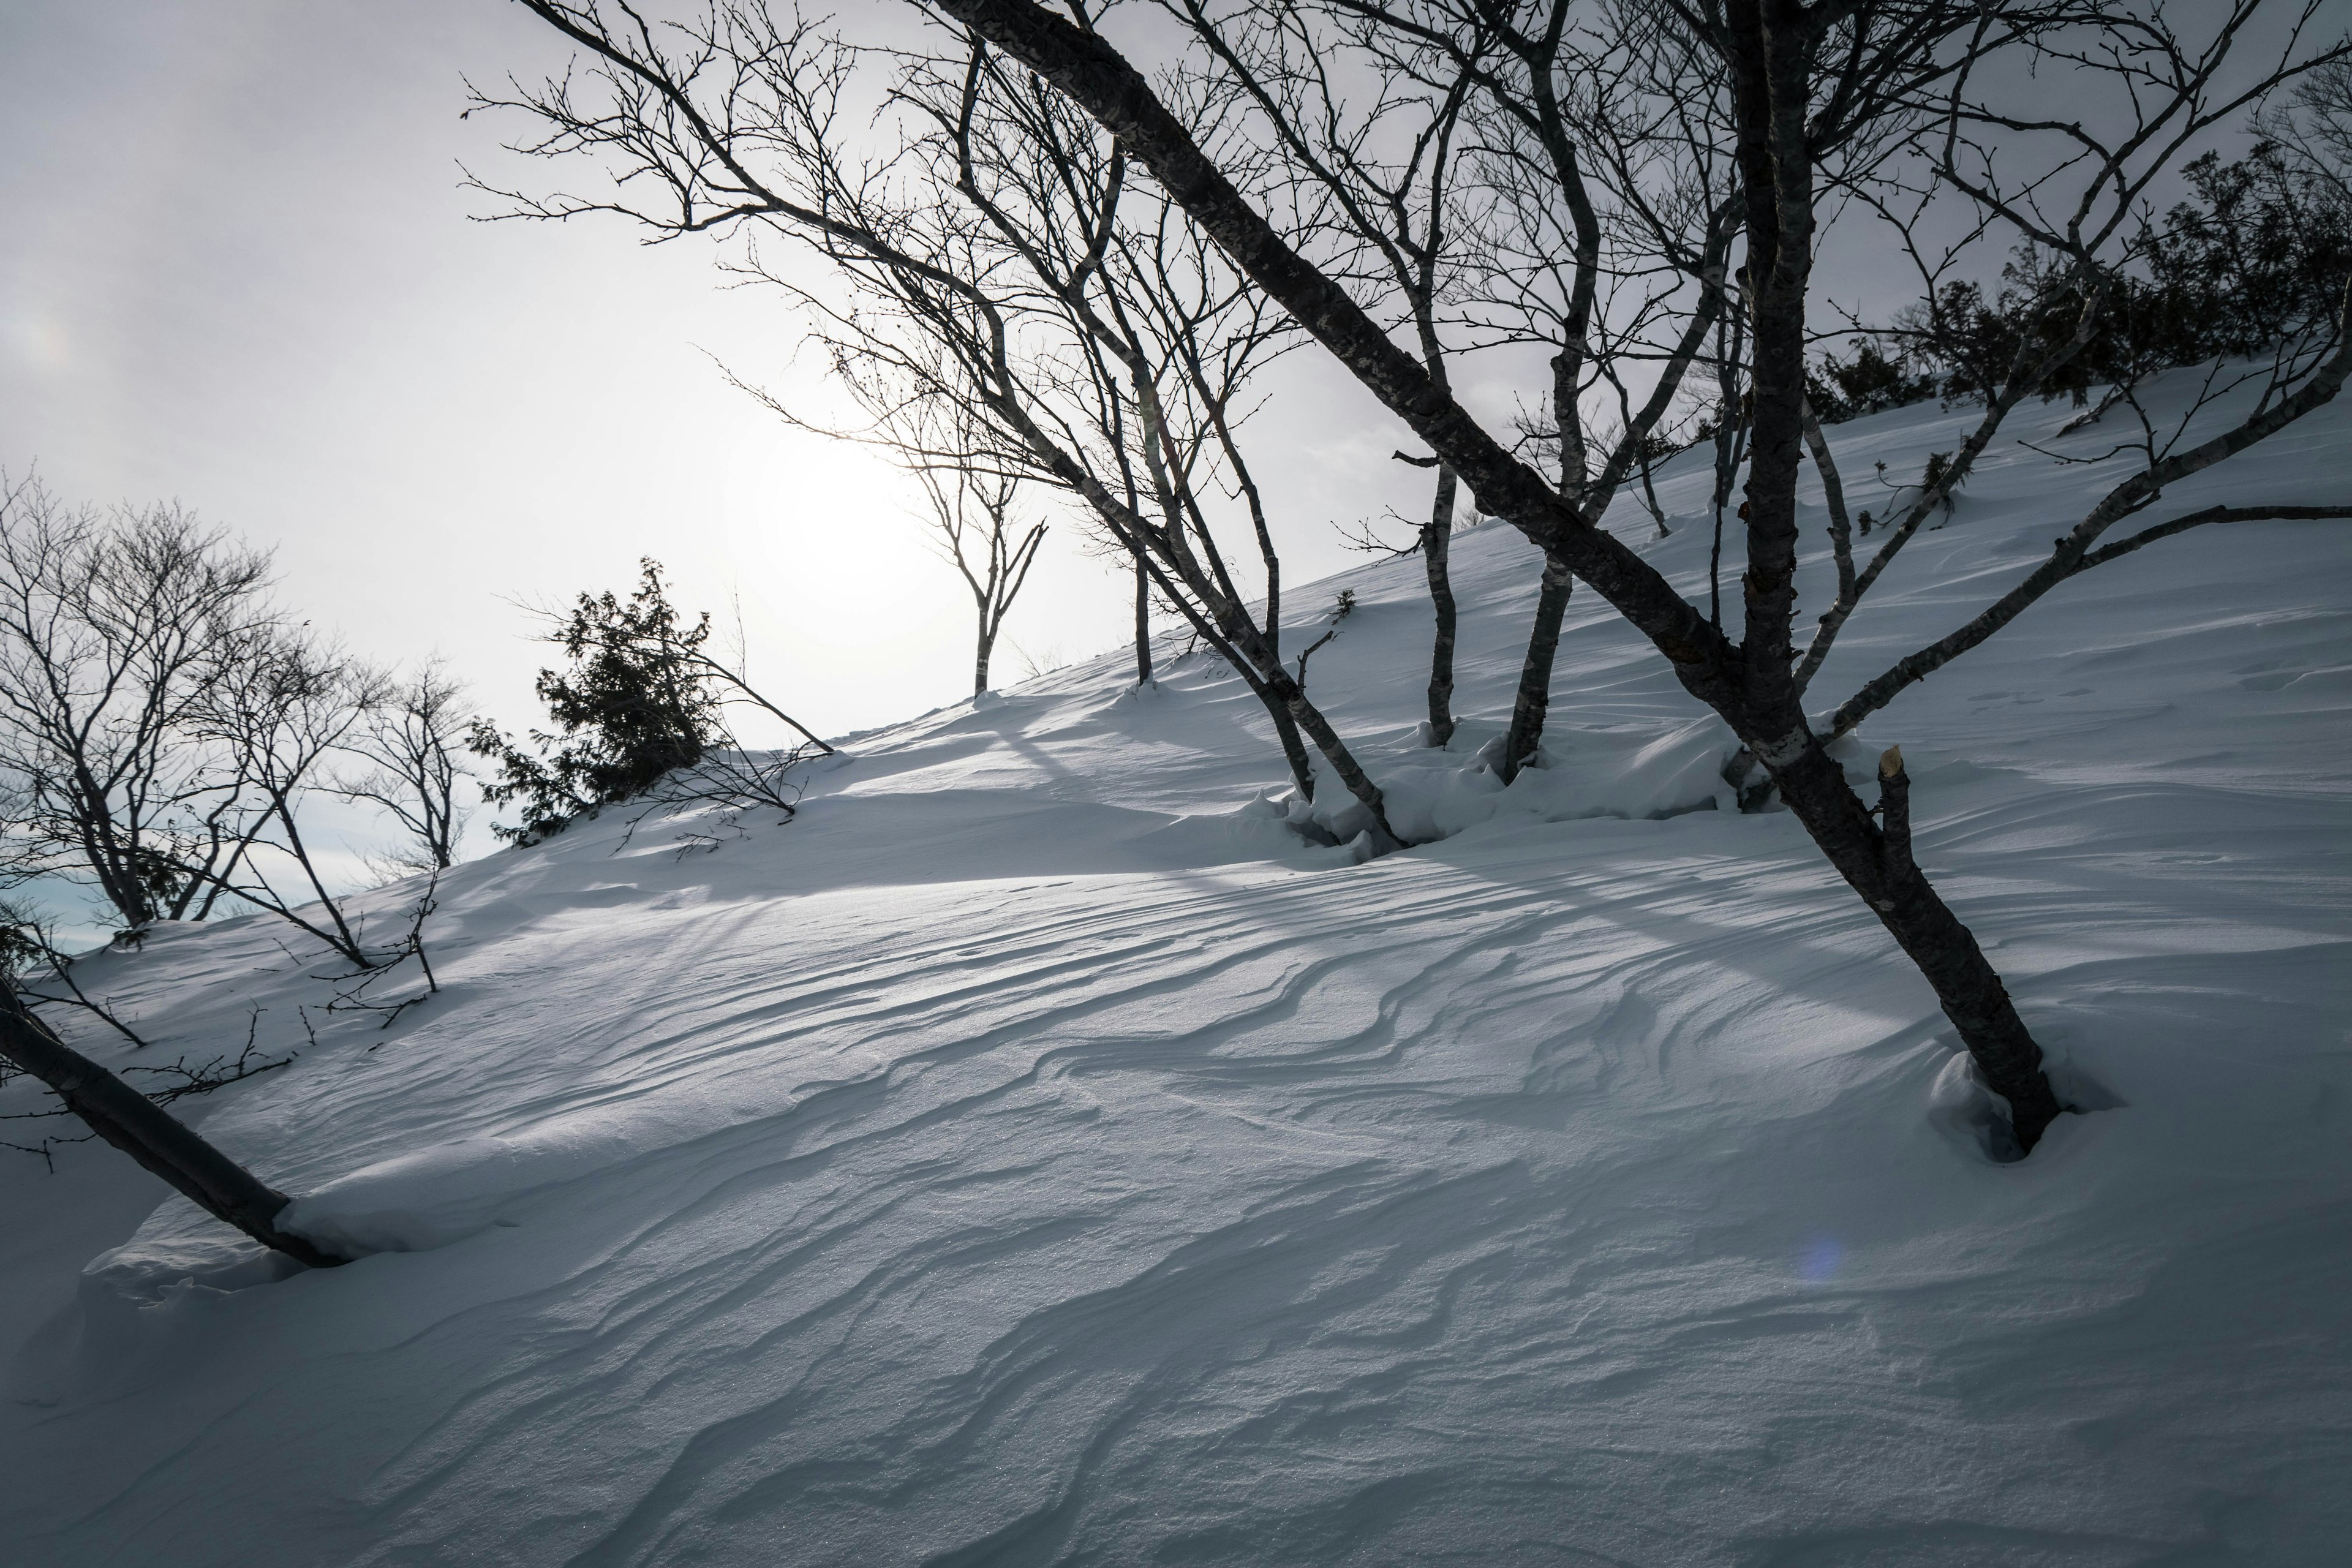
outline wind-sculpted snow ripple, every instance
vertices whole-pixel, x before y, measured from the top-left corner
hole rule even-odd
[[[15,1363],[0,1436],[0,1538],[26,1563],[1647,1563],[2302,1562],[2348,1536],[2352,1216],[2352,904],[2340,693],[2343,559],[2292,538],[2272,558],[2182,541],[2116,565],[2111,599],[2053,602],[1877,720],[1849,765],[1898,739],[1912,761],[1918,851],[2000,964],[2077,1105],[2029,1163],[1998,1166],[1974,1140],[1971,1089],[1924,989],[1783,813],[1684,812],[1711,742],[1664,668],[1581,592],[1564,636],[1540,807],[1474,819],[1446,840],[1360,866],[1248,806],[1278,765],[1239,682],[1179,659],[1160,689],[1127,694],[1115,659],[859,740],[790,826],[749,818],[693,844],[616,816],[451,873],[433,932],[445,994],[389,1029],[335,1016],[309,1042],[310,973],[257,922],[173,931],[86,970],[176,1048],[256,1027],[297,1063],[198,1105],[207,1131],[306,1198],[298,1214],[401,1250],[258,1288],[201,1266],[205,1225],[169,1203],[68,1302],[71,1274],[142,1211],[101,1189],[103,1151],[68,1151],[56,1181],[0,1164],[19,1214],[100,1194],[39,1259],[68,1280]],[[1915,542],[1887,618],[1856,617],[1818,690],[1865,676],[2047,549],[2042,479],[1990,464],[1952,528]],[[1383,564],[1349,576],[1362,607],[1313,668],[1370,766],[1476,793],[1477,720],[1456,753],[1429,754],[1389,697],[1426,674],[1414,571]],[[1524,542],[1486,528],[1459,539],[1464,710],[1506,710],[1534,577]],[[1657,557],[1703,600],[1706,531],[1681,529]],[[1660,496],[1696,517],[1706,475],[1667,468]],[[1898,434],[1941,441],[1943,412],[1908,410]],[[1808,555],[1807,604],[1827,603],[1828,563]]]

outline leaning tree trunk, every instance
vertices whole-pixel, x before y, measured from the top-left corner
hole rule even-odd
[[[1554,663],[1563,619],[1574,585],[1573,576],[1565,563],[1548,553],[1542,574],[1538,599],[1501,763],[1500,776],[1507,784],[1538,751],[1545,725]]]
[[[1802,24],[1760,0],[1736,0],[1726,8],[1729,77],[1747,217],[1750,358],[1748,473],[1741,656],[1745,667],[1735,729],[1764,764],[1816,844],[1917,965],[1990,1086],[2010,1101],[2016,1141],[2028,1152],[2062,1110],[2048,1081],[2036,1045],[1980,947],[1922,875],[1910,852],[1907,792],[1898,751],[1888,752],[1883,777],[1885,826],[1874,828],[1863,804],[1805,723],[1791,642],[1797,548],[1796,486],[1804,452],[1806,314],[1813,233],[1813,171],[1802,130],[1811,90],[1812,37]]]
[[[1470,485],[1484,505],[1561,556],[1673,662],[1678,680],[1723,717],[1772,773],[1783,797],[1839,871],[1873,909],[1928,981],[1990,1083],[2011,1100],[2020,1143],[2029,1149],[2059,1109],[2039,1066],[2039,1052],[1973,939],[1901,851],[1894,851],[1805,725],[1788,658],[1789,559],[1794,556],[1793,460],[1772,486],[1750,527],[1751,600],[1746,647],[1732,649],[1713,619],[1702,619],[1664,577],[1588,519],[1578,515],[1466,413],[1327,276],[1296,252],[1202,152],[1149,82],[1098,37],[1028,0],[934,0],[1085,108],[1136,157],[1250,278],[1276,300]],[[1759,384],[1759,408],[1776,402],[1774,443],[1800,447],[1804,287],[1812,234],[1804,37],[1779,35],[1791,24],[1780,7],[1769,26],[1759,0],[1733,0],[1727,6],[1731,42],[1722,50],[1732,83],[1752,271],[1772,251],[1779,310],[1793,311],[1793,330],[1775,330],[1770,398]],[[1784,214],[1801,220],[1801,233],[1780,233]]]
[[[1388,821],[1383,793],[1360,764],[1331,726],[1294,679],[1277,670],[1266,686],[1287,709],[1298,730],[1312,739],[1346,787],[1370,816],[1376,851],[1382,854],[1403,847],[1404,842]]]
[[[1256,692],[1266,708],[1276,732],[1278,741],[1301,797],[1312,803],[1315,788],[1312,763],[1297,722],[1286,704],[1260,684]]]
[[[1773,773],[1782,798],[1835,868],[1922,972],[1990,1087],[2010,1103],[2014,1137],[2021,1152],[2030,1152],[2063,1109],[2046,1077],[2040,1049],[1971,931],[1958,919],[1918,868],[1912,855],[1907,780],[1898,746],[1883,754],[1880,764],[1882,826],[1874,827],[1839,765],[1817,745],[1809,745],[1801,758]]]
[[[65,1045],[23,1002],[13,987],[0,987],[0,1055],[57,1092],[68,1109],[95,1132],[215,1216],[270,1247],[313,1267],[332,1267],[345,1261],[273,1223],[292,1200],[271,1188],[113,1074]]]
[[[1435,618],[1430,678],[1427,691],[1431,744],[1441,749],[1448,745],[1456,726],[1451,708],[1456,635],[1456,606],[1450,581],[1450,541],[1458,482],[1451,467],[1440,466],[1431,520],[1422,531],[1423,553]]]

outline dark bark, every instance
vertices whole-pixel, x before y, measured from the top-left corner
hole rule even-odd
[[[1911,858],[1906,817],[1897,820],[1904,831],[1894,838],[1874,825],[1836,763],[1810,742],[1799,757],[1770,771],[1782,797],[1843,878],[1858,893],[1933,987],[1938,1003],[1986,1080],[2011,1107],[2013,1133],[2021,1152],[2030,1152],[2062,1110],[2042,1069],[2041,1051],[1970,931],[1948,909]]]
[[[11,988],[0,988],[0,1056],[48,1086],[75,1115],[100,1136],[218,1218],[265,1245],[313,1267],[333,1267],[345,1261],[273,1223],[291,1200],[262,1182],[116,1076],[63,1044]]]
[[[1453,470],[1440,464],[1431,520],[1422,531],[1422,552],[1435,619],[1427,695],[1432,745],[1443,749],[1450,741],[1456,726],[1451,705],[1454,684],[1454,658],[1456,638],[1456,606],[1450,581],[1450,542],[1458,483]]]
[[[1865,809],[1805,723],[1790,657],[1797,540],[1796,489],[1803,452],[1806,298],[1813,227],[1813,175],[1806,122],[1814,18],[1765,0],[1736,0],[1726,8],[1729,72],[1747,207],[1750,310],[1750,422],[1741,693],[1733,727],[1759,755],[1789,805],[1843,878],[1861,895],[1928,982],[1989,1084],[2010,1101],[2018,1145],[2029,1152],[2059,1110],[2033,1040],[1973,936],[1943,902],[1910,858],[1907,828],[1895,839],[1871,825]]]
[[[1154,676],[1150,643],[1149,600],[1149,581],[1142,558],[1139,553],[1135,563],[1135,607],[1134,619],[1137,678],[1139,686],[1150,684]]]
[[[1307,698],[1303,689],[1287,676],[1278,674],[1267,685],[1285,704],[1300,731],[1312,739],[1360,804],[1365,806],[1371,818],[1375,848],[1382,854],[1402,847],[1403,842],[1386,819],[1384,796],[1374,781],[1366,774],[1320,712]]]
[[[1816,843],[1917,964],[1990,1084],[2015,1108],[2018,1142],[2029,1151],[2057,1110],[2032,1040],[1973,938],[1917,872],[1889,877],[1881,833],[1803,721],[1789,658],[1794,549],[1794,490],[1801,448],[1805,301],[1813,191],[1805,113],[1813,31],[1829,13],[1773,4],[1769,24],[1760,0],[1733,0],[1722,49],[1732,86],[1757,303],[1747,626],[1738,651],[1651,566],[1604,531],[1496,442],[1333,281],[1292,249],[1202,153],[1135,69],[1108,44],[1027,0],[939,0],[940,7],[1023,62],[1093,115],[1240,267],[1466,482],[1484,510],[1504,517],[1606,599],[1669,658],[1684,688],[1722,716],[1762,762]]]
[[[1734,697],[1728,646],[1652,566],[1557,494],[1553,487],[1493,437],[1332,280],[1293,250],[1194,143],[1185,127],[1160,102],[1143,77],[1109,45],[1027,0],[940,0],[940,6],[1070,97],[1109,130],[1233,260],[1457,473],[1485,512],[1503,517],[1570,567],[1651,639],[1672,662],[1685,686],[1712,704]]]
[[[1796,487],[1801,456],[1806,295],[1810,275],[1812,189],[1804,121],[1810,38],[1790,23],[1786,8],[1759,0],[1740,0],[1726,8],[1732,35],[1727,53],[1747,219],[1749,354],[1749,446],[1744,515],[1747,563],[1742,577],[1742,706],[1748,714],[1770,721],[1795,711],[1788,650],[1797,541]]]
[[[1257,692],[1268,710],[1287,764],[1302,797],[1311,803],[1315,795],[1315,782],[1311,759],[1289,708],[1261,687]]]
[[[1534,755],[1540,742],[1548,710],[1553,668],[1562,622],[1573,591],[1574,576],[1559,559],[1548,556],[1541,574],[1538,598],[1500,766],[1500,775],[1507,784]]]

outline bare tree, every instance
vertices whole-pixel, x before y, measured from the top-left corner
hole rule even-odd
[[[1894,821],[1877,825],[1804,719],[1790,634],[1797,541],[1795,489],[1803,447],[1808,291],[1823,169],[1838,152],[1895,128],[1938,87],[1965,81],[1977,66],[2062,20],[2081,19],[2127,53],[2147,26],[2154,7],[2100,3],[2063,7],[1933,0],[1861,6],[1847,0],[1679,0],[1659,10],[1705,48],[1712,79],[1727,83],[1750,292],[1752,442],[1746,521],[1745,628],[1737,646],[1601,526],[1592,486],[1561,492],[1492,436],[1233,181],[1142,75],[1105,38],[1027,0],[938,0],[940,8],[1034,70],[1096,118],[1243,269],[1460,475],[1486,511],[1505,517],[1604,596],[1661,650],[1686,689],[1723,718],[1765,768],[1820,848],[1920,969],[1986,1079],[2008,1101],[2016,1143],[2029,1151],[2063,1109],[2042,1069],[2040,1050],[1975,939],[1935,891],[1911,854],[1898,755],[1885,768],[1882,807]],[[1433,34],[1433,6],[1366,4],[1355,8],[1409,36]],[[1561,5],[1510,7],[1541,24]]]
[[[388,959],[370,945],[342,907],[303,825],[301,806],[312,795],[334,790],[325,767],[357,738],[391,693],[392,680],[383,672],[301,629],[270,626],[249,629],[192,707],[187,728],[192,740],[215,749],[241,784],[233,833],[239,851],[218,866],[183,861],[181,874],[284,920],[361,970],[375,969]]]
[[[915,469],[930,508],[932,535],[973,596],[977,623],[973,691],[977,694],[989,690],[991,658],[1004,620],[1026,579],[1048,525],[1041,519],[1023,532],[1013,516],[1021,480],[1003,471],[976,470],[968,465],[926,464]],[[961,439],[950,434],[935,443],[942,450],[960,445],[970,450],[981,447],[967,416],[959,420],[968,432]],[[940,412],[936,405],[919,403],[908,411],[917,417],[929,417]]]
[[[1430,59],[1420,48],[1397,56],[1378,29],[1359,24],[1355,40],[1371,50],[1374,68],[1369,96],[1351,94],[1331,73],[1332,58],[1318,45],[1319,6],[1290,3],[1255,6],[1225,20],[1207,0],[1181,0],[1176,7],[1212,50],[1218,73],[1255,106],[1293,176],[1326,198],[1334,221],[1366,259],[1361,271],[1374,291],[1390,299],[1434,384],[1447,385],[1449,347],[1439,315],[1462,258],[1460,177],[1465,114],[1496,43],[1491,32],[1475,17],[1452,54]],[[1456,729],[1453,700],[1457,613],[1450,578],[1450,547],[1459,489],[1457,476],[1440,459],[1397,453],[1399,459],[1436,471],[1432,503],[1411,548],[1423,559],[1434,619],[1427,696],[1429,743],[1444,748]]]
[[[1580,26],[1569,5],[1529,5],[1492,12],[1505,66],[1482,76],[1475,157],[1485,193],[1475,254],[1486,260],[1465,301],[1477,344],[1537,346],[1548,355],[1542,418],[1522,426],[1523,450],[1549,466],[1559,495],[1590,517],[1601,516],[1628,479],[1650,461],[1691,370],[1706,366],[1708,334],[1737,315],[1725,277],[1738,223],[1733,165],[1722,132],[1729,113],[1718,74],[1700,68],[1694,42],[1650,4],[1604,5]],[[1537,752],[1548,715],[1553,664],[1575,577],[1569,561],[1548,553],[1500,768],[1507,780]],[[1454,40],[1486,14],[1472,0],[1429,8]],[[1381,26],[1410,37],[1396,12],[1382,13]]]
[[[1686,372],[1704,361],[1707,327],[1723,310],[1722,274],[1738,224],[1729,157],[1714,133],[1727,119],[1719,86],[1691,68],[1694,46],[1643,3],[1600,6],[1590,26],[1571,26],[1573,6],[1500,6],[1475,0],[1406,5],[1300,0],[1270,5],[1169,0],[1205,47],[1211,73],[1237,80],[1258,112],[1262,139],[1286,148],[1348,219],[1346,247],[1293,224],[1303,257],[1411,337],[1432,388],[1450,396],[1447,355],[1509,348],[1541,350],[1548,373],[1540,413],[1521,420],[1517,446],[1550,468],[1559,495],[1597,516],[1631,476],[1648,473]],[[1537,752],[1548,714],[1553,664],[1575,577],[1568,562],[1548,554],[1499,769],[1506,780]],[[1454,477],[1440,453],[1440,496],[1424,540],[1450,526]],[[1352,101],[1341,88],[1369,79],[1381,85]],[[1444,646],[1443,581],[1433,578]]]
[[[189,730],[202,703],[269,614],[265,602],[269,560],[172,505],[106,515],[61,504],[36,478],[0,482],[0,767],[10,804],[6,846],[13,876],[58,875],[83,883],[102,898],[127,931],[209,909],[213,877],[239,858],[243,780],[217,752],[190,742]]]
[[[2253,117],[2252,129],[2288,152],[2300,169],[2329,184],[2342,201],[2352,202],[2352,58],[2325,59],[2295,80],[2285,94],[2263,104]]]
[[[471,775],[462,758],[473,716],[461,684],[436,658],[390,683],[341,748],[359,767],[334,779],[331,791],[345,799],[374,805],[385,813],[407,837],[406,845],[384,858],[383,868],[395,876],[451,868],[470,808],[460,801],[461,781]]]
[[[2110,5],[2064,16],[2066,25],[2034,30],[2020,41],[2040,73],[2064,69],[2078,93],[2102,101],[2105,114],[2053,126],[1992,71],[1955,71],[1941,94],[1914,106],[1932,128],[1908,163],[1889,171],[1866,195],[1923,281],[1922,329],[1943,331],[1941,283],[2000,236],[2021,244],[2028,267],[2010,268],[2033,296],[2020,314],[2048,328],[2019,332],[2008,364],[1984,367],[1983,412],[1955,453],[1931,454],[1869,563],[1857,573],[1842,562],[1839,592],[1795,669],[1800,693],[1820,668],[1847,620],[1928,518],[1947,511],[1982,454],[2021,405],[2050,395],[2101,331],[2153,231],[2142,216],[2148,191],[2221,125],[2263,105],[2283,85],[2293,90],[2257,121],[2297,140],[2309,167],[2344,190],[2343,144],[2331,137],[2331,107],[2351,65],[2341,42],[2314,52],[2302,37],[2317,7],[2304,4],[2274,56],[2242,76],[2237,57],[2262,0],[2233,0],[2186,29],[2160,7]],[[2173,517],[2103,545],[2107,531],[2157,503],[2165,489],[2259,444],[2335,398],[2352,369],[2352,340],[2342,297],[2285,322],[2268,353],[2246,363],[2218,363],[2201,370],[2183,408],[2158,417],[2143,398],[2143,379],[2164,367],[2154,362],[2126,369],[2099,408],[2126,408],[2134,427],[2095,458],[2134,455],[2136,467],[2053,543],[2050,558],[1964,623],[1867,681],[1820,723],[1827,737],[1842,736],[1916,682],[1990,637],[2058,584],[2188,529],[2222,522],[2352,517],[2347,507],[2260,503],[2210,507]],[[2192,440],[2190,428],[2210,406],[2252,392],[2252,408],[2219,433]],[[1961,240],[1931,249],[1922,229],[1956,201],[1970,210]]]
[[[521,216],[618,212],[668,235],[751,224],[810,242],[848,280],[854,303],[837,306],[749,258],[746,268],[801,298],[843,381],[874,416],[931,399],[974,410],[989,448],[930,456],[988,465],[1070,493],[1143,569],[1154,589],[1265,703],[1303,794],[1314,791],[1302,734],[1356,798],[1377,844],[1395,844],[1379,788],[1281,661],[1278,562],[1240,437],[1236,395],[1286,334],[1269,306],[1165,195],[1134,187],[1124,153],[1081,116],[978,45],[932,55],[905,54],[888,101],[901,134],[897,154],[878,164],[848,160],[837,127],[841,94],[859,57],[806,26],[783,26],[750,0],[722,5],[697,22],[660,27],[616,6],[529,2],[532,9],[591,53],[592,69],[481,104],[525,110],[544,132],[520,150],[552,156],[588,152],[605,159],[614,187],[597,199],[500,193]],[[1252,611],[1209,519],[1218,484],[1241,506],[1266,573],[1262,611]],[[1192,106],[1204,128],[1228,117],[1207,100]]]

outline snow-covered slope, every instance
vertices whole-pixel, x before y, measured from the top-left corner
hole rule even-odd
[[[1910,757],[1922,858],[1984,940],[2085,1114],[2021,1165],[1989,1161],[1930,995],[1786,815],[1717,811],[1723,735],[1585,590],[1559,662],[1549,767],[1498,797],[1470,760],[1502,719],[1534,590],[1531,552],[1498,524],[1460,538],[1465,731],[1447,757],[1414,749],[1427,616],[1412,561],[1292,594],[1301,618],[1351,585],[1361,606],[1313,663],[1316,688],[1412,823],[1463,832],[1366,865],[1283,827],[1265,723],[1237,681],[1202,660],[1173,661],[1157,691],[1126,691],[1119,654],[860,740],[791,824],[604,820],[460,869],[430,930],[444,994],[391,1027],[313,1011],[329,991],[266,921],[169,931],[84,973],[178,1055],[258,1035],[300,1059],[184,1110],[303,1201],[304,1224],[402,1250],[287,1279],[107,1149],[0,1163],[0,1557],[18,1564],[1314,1563],[2327,1563],[2352,1540],[2352,534],[2306,522],[2189,534],[2078,581],[1864,729]],[[1857,619],[1815,689],[1828,701],[2015,579],[2101,479],[2007,446]],[[2333,408],[2171,504],[2352,496],[2352,418]],[[1959,417],[1919,409],[1835,431],[1851,488],[1951,446]],[[1704,597],[1703,475],[1685,460],[1662,493],[1690,521],[1650,554]]]

